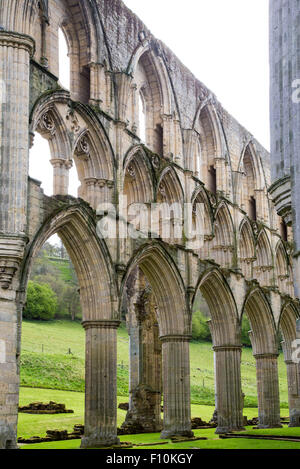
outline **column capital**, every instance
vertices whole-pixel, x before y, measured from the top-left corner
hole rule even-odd
[[[117,329],[122,321],[114,320],[88,320],[82,322],[82,325],[85,330],[90,329]]]
[[[175,335],[170,335],[160,336],[160,340],[164,343],[169,342],[189,342],[192,340],[192,336],[191,335],[187,335],[173,334]]]
[[[237,344],[235,345],[227,345],[213,346],[213,350],[214,352],[229,351],[242,350],[242,346],[241,344]]]
[[[0,31],[0,46],[12,47],[26,50],[32,56],[34,55],[35,49],[35,41],[30,36],[14,32],[6,31]]]

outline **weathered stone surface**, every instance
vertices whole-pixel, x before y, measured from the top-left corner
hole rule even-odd
[[[118,444],[116,418],[117,379],[116,329],[120,321],[124,298],[127,294],[130,337],[130,396],[128,420],[148,428],[160,428],[161,392],[164,396],[164,416],[162,437],[191,436],[189,343],[191,335],[191,315],[197,291],[201,291],[210,313],[212,334],[216,356],[216,403],[219,430],[242,428],[242,396],[240,378],[240,320],[247,313],[251,324],[253,349],[256,356],[273,355],[270,360],[257,359],[260,424],[271,426],[278,424],[277,334],[280,327],[284,330],[285,349],[290,351],[295,335],[295,319],[298,315],[298,304],[294,301],[292,233],[281,221],[267,195],[271,181],[269,153],[224,109],[212,92],[191,73],[165,45],[154,37],[146,26],[119,0],[92,0],[88,2],[53,0],[46,2],[25,0],[24,8],[19,8],[20,0],[0,1],[0,87],[1,99],[0,136],[0,303],[0,448],[16,446],[21,321],[32,260],[47,238],[58,232],[70,255],[78,276],[86,339],[86,383],[85,428],[82,447],[100,447]],[[52,197],[45,197],[38,181],[28,178],[28,156],[35,131],[49,142],[54,180]],[[71,64],[71,90],[58,87],[58,32],[60,26],[66,34]],[[149,219],[154,212],[152,227],[133,229],[134,216],[124,217],[120,195],[126,196],[125,209],[143,203]],[[297,422],[300,404],[295,369],[289,369],[291,421]],[[203,221],[200,246],[184,232],[183,220],[188,211],[185,202],[191,205],[193,228]],[[106,221],[107,204],[115,204],[116,224],[112,237],[101,237],[99,226]],[[69,171],[75,162],[80,182],[78,199],[68,196]],[[143,273],[148,283],[135,289],[131,279],[137,268]],[[141,236],[122,236],[129,228],[134,235],[138,230]],[[276,192],[280,204],[285,208],[287,201]],[[100,204],[106,204],[104,210],[96,212]],[[144,109],[145,125],[140,117]],[[297,183],[291,180],[292,192]],[[199,214],[197,203],[204,209]]]

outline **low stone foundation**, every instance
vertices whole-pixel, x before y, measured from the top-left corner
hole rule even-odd
[[[19,407],[19,412],[23,413],[34,414],[56,414],[75,413],[73,412],[75,411],[66,409],[66,408],[65,404],[59,404],[52,401],[48,402],[47,404],[39,402],[32,403],[27,406]]]

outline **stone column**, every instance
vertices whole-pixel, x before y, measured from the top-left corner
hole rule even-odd
[[[24,233],[26,224],[27,190],[28,172],[29,136],[29,69],[30,55],[34,49],[34,42],[31,38],[16,33],[0,31],[0,84],[1,96],[0,107],[1,111],[0,126],[1,141],[0,158],[1,163],[0,172],[0,233]]]
[[[299,365],[291,360],[286,360],[287,374],[288,389],[289,407],[289,412],[290,420],[289,427],[300,427],[300,398],[299,375]]]
[[[189,348],[190,336],[178,335],[161,336],[162,345],[163,367],[163,391],[164,419],[163,430],[160,437],[164,439],[174,436],[192,436],[191,425],[190,390],[190,369]]]
[[[215,382],[218,419],[218,426],[216,430],[216,434],[226,433],[233,431],[239,431],[243,430],[243,411],[241,381],[241,345],[234,345],[232,346],[214,346],[213,348],[215,355]]]
[[[29,141],[29,89],[30,57],[34,50],[34,42],[30,37],[12,32],[0,31],[0,174],[0,449],[11,448],[16,448],[19,387],[19,366],[18,362],[20,343],[18,332],[20,325],[20,313],[18,309],[17,291],[19,287],[18,280],[18,270],[24,254],[24,247],[26,243],[25,231],[27,220],[27,196]]]
[[[257,382],[258,396],[259,428],[281,428],[280,417],[280,404],[279,393],[278,370],[278,354],[272,353],[267,353],[265,354],[258,354],[254,355],[256,359]]]
[[[70,160],[60,159],[51,159],[50,161],[53,167],[53,196],[60,195],[68,195],[69,183],[69,171],[72,166],[72,161]]]
[[[86,372],[85,395],[85,433],[82,439],[81,448],[94,448],[119,444],[119,440],[117,436],[117,329],[119,325],[118,321],[102,320],[104,321],[89,321],[83,322],[83,326],[86,331]]]
[[[156,307],[151,289],[146,283],[145,279],[140,273],[138,281],[139,288],[137,298],[133,295],[129,300],[128,326],[130,341],[130,393],[129,410],[122,428],[127,429],[133,428],[138,431],[143,432],[149,432],[153,433],[161,430],[161,343],[159,339],[159,331],[156,316]]]

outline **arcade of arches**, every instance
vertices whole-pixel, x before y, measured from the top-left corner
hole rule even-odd
[[[148,431],[162,431],[162,436],[191,435],[189,350],[193,303],[199,290],[209,306],[215,361],[216,408],[218,412],[218,433],[241,429],[243,425],[241,377],[241,323],[244,312],[250,320],[253,352],[256,359],[260,428],[280,426],[280,410],[277,362],[280,332],[287,368],[291,425],[300,427],[300,386],[298,365],[292,361],[293,341],[297,338],[298,302],[294,296],[291,230],[277,214],[269,197],[270,173],[269,153],[225,111],[212,93],[198,81],[120,0],[0,0],[0,71],[2,95],[0,129],[1,140],[0,177],[0,448],[16,448],[21,326],[27,283],[33,258],[46,240],[56,232],[67,248],[78,277],[86,341],[85,434],[81,442],[84,448],[118,443],[116,427],[117,367],[117,328],[125,304],[130,337],[130,405],[126,425],[139,421]],[[115,236],[109,239],[100,238],[97,227],[103,216],[97,209],[101,203],[114,204],[119,212],[119,194],[126,195],[128,207],[134,204],[177,204],[184,212],[186,204],[202,203],[201,213],[193,210],[193,224],[201,215],[204,234],[202,246],[196,249],[182,233],[182,220],[178,214],[162,213],[156,227],[156,238],[147,234],[136,238],[120,237],[125,221],[118,215]],[[41,134],[49,143],[53,173],[53,197],[45,196],[38,182],[28,177],[29,151],[35,133]],[[66,38],[70,60],[70,90],[63,89],[59,83],[58,32],[61,28]],[[76,167],[79,181],[78,198],[68,196],[69,172],[72,165]],[[164,401],[164,420],[160,422],[160,408],[162,393]],[[162,229],[166,221],[172,225],[166,237]]]

